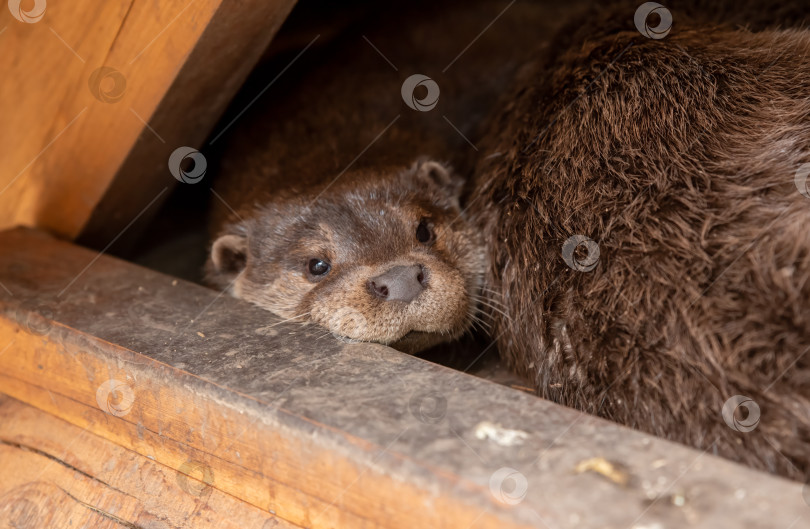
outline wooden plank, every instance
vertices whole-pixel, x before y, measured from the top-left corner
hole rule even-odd
[[[181,473],[11,398],[0,396],[0,468],[4,469],[0,487],[0,527],[61,527],[185,529],[290,529],[296,527],[264,511],[221,492],[204,482],[210,477],[201,468],[186,465],[192,476]]]
[[[253,1],[235,0],[202,0],[153,3],[140,0],[102,2],[79,0],[70,3],[48,2],[41,20],[30,24],[13,18],[13,7],[0,9],[0,66],[6,80],[0,84],[0,113],[3,117],[0,143],[0,228],[21,224],[41,227],[71,239],[86,229],[99,235],[103,247],[142,211],[146,218],[175,182],[167,168],[168,157],[175,148],[200,144],[294,4],[294,0]],[[22,2],[23,11],[31,11],[34,2]],[[105,205],[100,213],[89,219],[100,202]]]
[[[665,441],[375,345],[342,343],[306,325],[280,324],[274,316],[238,300],[60,242],[26,229],[0,233],[0,390],[175,470],[191,463],[209,470],[211,486],[302,527],[716,527],[725,526],[810,527],[810,510],[802,497],[802,486]],[[110,397],[110,380],[120,386]]]

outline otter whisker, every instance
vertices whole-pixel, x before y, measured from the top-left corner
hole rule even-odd
[[[511,317],[501,308],[489,303],[488,301],[482,298],[478,298],[472,297],[476,302],[490,309],[499,314],[511,322]]]
[[[480,316],[481,318],[485,318],[494,319],[494,315],[487,311],[482,309],[478,304],[478,300],[476,300],[471,305],[468,312],[472,315]]]
[[[486,299],[492,303],[502,307],[506,306],[504,302],[500,300],[501,295],[495,295],[495,293],[489,291],[483,290],[479,293],[476,293],[475,296],[479,298],[483,298]]]
[[[337,336],[331,331],[327,329],[323,332],[315,337],[315,341],[319,341],[331,335],[337,339]]]
[[[484,305],[501,310],[504,310],[505,308],[503,305],[493,301],[491,299],[480,296],[470,296],[473,300]]]
[[[477,327],[481,330],[488,333],[491,328],[491,323],[484,320],[478,314],[485,315],[477,312],[474,307],[470,307],[467,313],[467,317],[470,322],[472,327]]]
[[[489,300],[502,304],[504,303],[499,299],[502,297],[502,293],[487,287],[482,287],[479,289],[481,293],[486,293],[490,294]]]
[[[285,319],[268,326],[268,328],[270,328],[286,323],[291,322],[294,320],[307,316],[311,314],[311,312],[307,312],[302,314]],[[303,324],[307,322],[295,322],[298,323]]]
[[[488,333],[491,329],[491,325],[488,323],[474,316],[470,315],[471,327],[472,328],[478,327],[482,331]]]

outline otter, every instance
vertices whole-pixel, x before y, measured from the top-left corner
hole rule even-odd
[[[321,325],[338,337],[385,344],[411,354],[459,337],[475,323],[480,285],[484,267],[484,250],[477,233],[465,222],[456,222],[461,215],[459,200],[462,182],[446,166],[431,160],[418,160],[410,168],[354,172],[327,189],[325,185],[282,193],[245,213],[245,219],[226,224],[212,245],[207,271],[208,283],[292,321],[297,319]]]
[[[210,172],[219,174],[214,186],[210,252],[205,272],[207,283],[292,321],[317,324],[341,338],[382,343],[412,354],[487,327],[479,309],[485,252],[479,234],[470,226],[463,201],[464,174],[470,173],[484,119],[514,72],[529,56],[528,42],[535,43],[559,24],[558,6],[525,0],[500,4],[485,1],[403,2],[370,8],[366,16],[325,44],[326,36],[312,41],[311,48],[283,54],[258,69],[243,100],[238,100],[222,127],[228,133],[213,141],[220,151],[210,163]],[[437,99],[422,104],[430,85]]]
[[[806,183],[810,159],[810,32],[801,28],[806,17],[800,5],[784,3],[762,12],[754,2],[676,3],[667,6],[674,24],[667,35],[659,26],[665,15],[644,23],[662,30],[652,38],[633,24],[640,2],[624,2],[574,20],[555,39],[554,54],[536,53],[492,120],[475,169],[476,198],[471,204],[472,217],[489,245],[485,290],[507,309],[492,314],[498,351],[517,371],[532,379],[540,397],[793,479],[810,479],[810,216],[810,196]]]

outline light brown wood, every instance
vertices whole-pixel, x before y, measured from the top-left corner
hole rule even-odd
[[[191,477],[125,449],[89,432],[8,397],[0,396],[0,468],[4,469],[0,483],[0,528],[46,527],[51,528],[71,527],[161,529],[290,529],[296,527],[264,511],[223,493],[207,484],[210,475],[198,466],[186,465]]]
[[[98,222],[107,229],[96,227],[100,246],[106,245],[140,214],[146,219],[176,182],[166,167],[170,153],[178,147],[199,145],[294,4],[294,0],[250,1],[224,0],[159,1],[119,0],[104,2],[78,0],[71,2],[48,2],[41,20],[31,24],[15,19],[5,1],[0,8],[0,70],[3,74],[0,97],[0,228],[21,224],[41,227],[69,238],[78,237],[114,183],[114,204],[106,207],[117,212]],[[31,12],[35,2],[23,0],[22,10]]]

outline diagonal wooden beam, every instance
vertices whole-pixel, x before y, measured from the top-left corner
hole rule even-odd
[[[36,2],[45,8],[42,18],[30,23],[14,18],[12,6],[0,8],[0,71],[4,72],[0,90],[0,228],[22,224],[39,227],[73,240],[81,234],[100,249],[117,236],[136,218],[147,220],[169,193],[161,193],[176,184],[167,167],[170,154],[180,146],[199,147],[294,5],[294,0],[247,1],[241,0],[191,0],[156,2],[137,0],[102,2],[78,0],[68,3]],[[35,3],[13,0],[27,13]],[[160,200],[146,208],[158,196]]]

